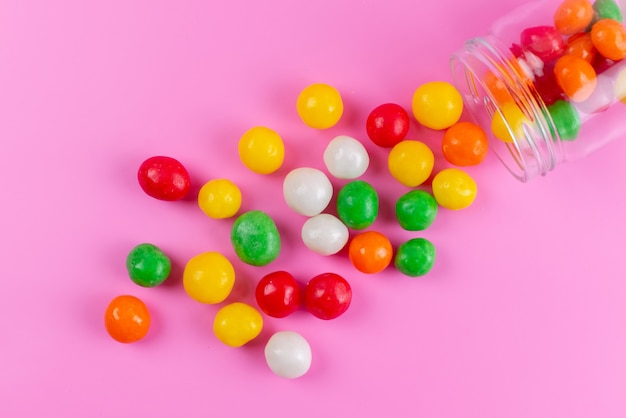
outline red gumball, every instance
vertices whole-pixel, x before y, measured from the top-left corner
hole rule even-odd
[[[342,277],[333,273],[325,273],[314,277],[307,283],[305,291],[305,305],[308,311],[320,319],[328,320],[336,318],[344,313],[348,308],[351,302],[352,296],[352,291],[348,282]]]
[[[138,180],[141,187],[145,193],[154,198],[167,201],[174,201],[182,199],[188,194],[190,187],[190,178],[188,172],[180,162],[175,159],[164,156],[155,156],[144,161],[141,165],[138,172]]]
[[[404,139],[408,133],[410,120],[407,112],[401,106],[392,103],[388,103],[376,107],[370,114],[367,119],[366,126],[366,130],[369,137],[376,145],[383,147],[392,147]]]
[[[276,271],[266,275],[258,282],[255,293],[255,297],[260,309],[269,316],[277,318],[282,318],[288,316],[298,309],[301,304],[301,293],[300,288],[297,282],[291,274],[285,271]]]

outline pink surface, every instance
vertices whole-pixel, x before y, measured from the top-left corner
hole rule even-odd
[[[118,416],[193,417],[197,416],[524,417],[626,417],[626,272],[624,250],[626,192],[623,165],[626,142],[614,143],[583,161],[568,164],[528,185],[516,182],[491,155],[484,165],[469,170],[479,184],[479,197],[471,208],[457,212],[442,210],[433,227],[419,234],[402,231],[393,218],[393,201],[405,191],[385,170],[386,151],[375,147],[365,136],[364,120],[371,109],[384,102],[396,102],[409,109],[413,89],[425,81],[450,80],[447,57],[469,37],[485,32],[489,22],[523,1],[519,0],[362,1],[183,1],[113,0],[105,2],[4,0],[0,9],[0,172],[3,182],[2,238],[3,288],[0,298],[0,416]],[[390,269],[371,277],[354,271],[345,254],[325,258],[306,251],[298,235],[304,218],[289,211],[281,196],[282,177],[291,169],[303,165],[322,167],[322,152],[328,140],[342,133],[362,139],[373,160],[366,177],[381,192],[381,215],[372,228],[387,233],[395,246],[411,236],[429,237],[439,250],[436,265],[428,276],[413,280]],[[345,275],[354,287],[353,305],[343,317],[325,323],[301,310],[287,319],[267,318],[261,338],[239,350],[223,346],[211,332],[216,307],[194,303],[182,289],[181,276],[185,261],[201,251],[220,250],[236,264],[237,284],[230,300],[252,301],[256,279],[275,269],[288,269],[301,281],[330,270]],[[273,264],[260,269],[237,261],[228,239],[231,220],[214,221],[201,214],[193,199],[176,203],[155,201],[141,192],[135,174],[143,159],[159,153],[178,158],[188,167],[197,188],[210,178],[227,177],[241,185],[245,209],[263,209],[275,218],[283,238],[283,252]],[[271,126],[283,136],[287,149],[287,162],[279,172],[266,178],[246,171],[236,156],[238,136],[254,125]],[[153,312],[153,326],[147,338],[134,345],[117,344],[105,333],[102,316],[109,299],[126,292],[142,298]],[[314,359],[310,373],[296,381],[273,376],[264,362],[263,345],[278,330],[297,330],[311,342]],[[304,127],[295,111],[295,98],[303,86],[321,80],[340,89],[347,105],[344,118],[337,127],[321,132]],[[147,241],[162,247],[174,261],[173,276],[161,288],[141,289],[129,281],[123,264],[130,247]],[[441,135],[413,124],[410,136],[435,146]]]

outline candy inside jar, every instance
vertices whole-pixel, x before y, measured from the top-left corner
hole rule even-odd
[[[527,181],[538,175],[545,175],[563,161],[572,161],[588,155],[614,139],[626,136],[626,68],[626,28],[623,22],[626,0],[545,0],[524,5],[494,23],[488,35],[470,40],[452,58],[451,62],[456,84],[471,115],[490,135],[491,147],[511,173],[521,181]]]

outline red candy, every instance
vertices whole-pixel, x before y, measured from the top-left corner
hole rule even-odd
[[[565,49],[565,44],[561,35],[557,30],[557,29],[551,26],[537,26],[523,30],[520,37],[521,46],[522,48],[531,52],[545,62],[551,61],[562,55]]]
[[[271,317],[280,318],[286,317],[298,309],[301,304],[301,292],[298,283],[290,273],[283,271],[276,271],[266,275],[258,282],[255,293],[256,300],[261,310]]]
[[[567,98],[557,83],[554,72],[554,65],[546,65],[544,68],[544,72],[542,76],[537,76],[535,79],[534,85],[541,98],[546,106],[550,106],[559,100]]]
[[[138,172],[138,180],[141,187],[145,193],[154,198],[166,201],[174,201],[182,199],[188,194],[190,187],[190,178],[188,172],[180,162],[172,158],[164,156],[155,156],[144,161],[141,165]]]
[[[368,136],[376,145],[383,147],[392,147],[404,139],[408,132],[410,124],[408,113],[400,106],[392,103],[388,103],[379,106],[374,109],[367,118],[366,129]]]
[[[326,320],[333,319],[343,314],[348,308],[351,302],[352,292],[350,285],[343,277],[333,273],[325,273],[314,277],[307,283],[305,291],[305,305],[308,311],[318,318]]]

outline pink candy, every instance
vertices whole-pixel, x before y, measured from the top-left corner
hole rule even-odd
[[[565,52],[565,43],[560,33],[554,27],[548,26],[539,26],[528,28],[522,31],[520,39],[521,45],[522,48],[531,52],[543,61],[548,62],[560,57]]]

